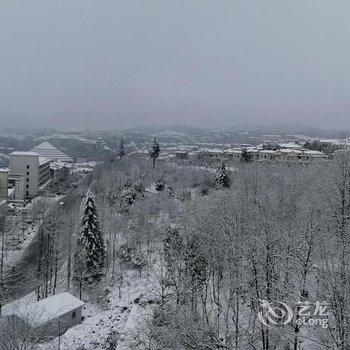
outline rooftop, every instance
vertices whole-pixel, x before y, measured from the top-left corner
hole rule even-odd
[[[10,155],[25,156],[39,156],[39,154],[35,152],[31,151],[15,151],[11,153],[10,154]]]
[[[261,150],[260,153],[267,154],[274,154],[277,153],[273,150]]]
[[[33,148],[32,151],[38,153],[41,157],[46,158],[51,161],[52,161],[73,162],[74,160],[51,144],[49,142],[45,141],[38,145]]]
[[[42,164],[50,162],[50,160],[44,157],[39,156],[39,165],[43,165]]]
[[[49,297],[30,304],[16,305],[17,304],[12,305],[9,309],[4,309],[4,316],[16,315],[17,316],[24,320],[29,324],[34,327],[44,324],[49,321],[64,315],[84,305],[84,302],[78,299],[74,296],[68,292],[64,292]]]
[[[305,150],[304,152],[305,154],[314,155],[324,156],[324,153],[319,151],[313,150]]]
[[[33,149],[38,150],[56,150],[57,148],[53,146],[53,145],[46,141],[38,145],[33,148]]]
[[[297,149],[301,148],[301,145],[295,142],[288,142],[286,143],[279,143],[279,145],[281,148],[290,149]]]
[[[284,148],[286,149],[281,149],[276,152],[287,153],[292,153],[299,154],[304,153],[300,150],[294,149],[290,149]]]

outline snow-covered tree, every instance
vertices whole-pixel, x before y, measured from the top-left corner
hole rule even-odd
[[[169,226],[165,228],[165,237],[163,240],[164,250],[163,248],[164,254],[164,258],[169,270],[176,267],[174,266],[181,255],[181,258],[184,253],[183,241],[180,233],[178,227]]]
[[[155,163],[157,158],[159,157],[160,153],[160,147],[157,141],[156,142],[156,138],[155,137],[153,143],[152,148],[149,152],[149,154],[153,162],[153,171],[155,168]]]
[[[252,160],[252,154],[245,148],[243,149],[242,150],[242,159],[241,157],[242,162],[247,163],[251,162]]]
[[[121,197],[119,212],[124,213],[128,212],[130,206],[132,206],[137,199],[141,197],[141,199],[145,197],[145,189],[142,183],[143,182],[138,181],[134,185],[129,179],[124,186]]]
[[[158,191],[163,191],[165,187],[165,181],[162,179],[160,179],[156,181],[155,184],[155,189]]]
[[[74,279],[79,285],[80,289],[84,281],[90,283],[99,281],[103,275],[103,269],[105,265],[105,248],[103,234],[101,230],[94,196],[92,192],[88,189],[82,208],[81,228],[77,243],[76,251],[74,259]]]
[[[123,137],[120,141],[119,146],[118,154],[121,160],[125,155],[125,143]]]
[[[214,179],[214,184],[216,188],[229,188],[230,186],[230,180],[227,174],[227,172],[226,167],[224,162],[221,162]]]

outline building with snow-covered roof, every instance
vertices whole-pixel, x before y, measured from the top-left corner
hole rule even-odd
[[[40,156],[50,160],[51,161],[57,161],[71,163],[75,161],[70,157],[64,153],[48,142],[46,141],[45,141],[34,147],[31,151],[32,151],[36,153]]]
[[[44,299],[30,303],[18,302],[19,303],[14,302],[10,307],[4,309],[3,316],[9,319],[16,320],[16,322],[22,322],[25,327],[46,337],[53,337],[62,335],[70,328],[80,323],[82,319],[82,308],[85,303],[68,292],[64,292],[50,296]]]
[[[313,151],[302,149],[282,149],[275,151],[275,158],[277,161],[291,163],[307,164],[308,163],[315,160],[324,159],[328,157],[322,152],[314,151]]]
[[[38,137],[34,141],[36,146],[46,141],[47,142],[61,150],[68,150],[74,154],[80,155],[102,149],[103,145],[103,140],[96,140],[88,139],[79,135],[63,134],[54,134]]]
[[[285,143],[278,143],[279,147],[283,149],[292,149],[297,150],[302,148],[302,146],[297,142],[287,142]]]
[[[221,161],[230,161],[237,162],[243,160],[243,150],[245,150],[249,155],[251,161],[272,161],[289,163],[302,164],[306,164],[312,161],[328,158],[323,152],[306,150],[301,148],[297,149],[282,148],[277,150],[267,150],[250,147],[246,148],[218,149],[213,149],[201,150],[198,154],[199,159],[205,158],[210,159],[210,158],[217,159]]]

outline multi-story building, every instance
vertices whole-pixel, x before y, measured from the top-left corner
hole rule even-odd
[[[51,161],[45,158],[39,156],[39,161],[38,180],[38,185],[39,189],[41,189],[45,187],[51,180],[51,172],[50,165]]]
[[[0,170],[0,202],[20,202],[24,200],[24,193],[25,195],[24,186],[24,176],[19,174],[17,175],[13,175],[9,174],[9,169],[5,168]]]
[[[264,161],[289,163],[298,164],[307,164],[313,161],[321,160],[328,157],[322,152],[304,149],[289,149],[267,150],[263,150],[251,147],[247,149],[234,149],[222,150],[218,149],[202,151],[198,153],[198,158],[209,158],[217,159],[225,161],[241,161],[243,158],[243,152],[247,152],[245,153],[248,154],[250,160],[255,161]]]
[[[14,202],[20,202],[24,201],[25,197],[25,182],[24,175],[20,174],[9,174],[8,179],[9,201]]]
[[[17,151],[10,153],[10,174],[19,174],[24,176],[25,184],[25,198],[29,199],[37,195],[39,189],[44,188],[50,181],[51,176],[50,167],[50,161],[42,158],[35,152],[22,152]]]

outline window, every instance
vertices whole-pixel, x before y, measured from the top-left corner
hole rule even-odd
[[[27,190],[29,187],[29,185],[27,183],[26,186]]]
[[[27,165],[27,169],[29,169],[29,165]]]
[[[76,318],[76,311],[73,311],[72,314],[72,319]]]
[[[29,197],[29,191],[26,191],[26,196]]]
[[[29,182],[29,178],[27,178],[26,181]]]
[[[29,171],[27,171],[26,175],[29,176]]]

